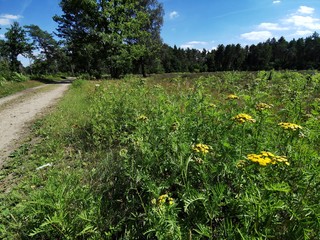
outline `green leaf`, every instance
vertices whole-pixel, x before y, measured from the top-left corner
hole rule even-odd
[[[204,237],[212,238],[210,237],[212,237],[211,228],[208,226],[201,224],[196,224],[196,225],[198,229],[194,229],[196,233],[197,232],[200,235]]]
[[[189,206],[196,202],[197,201],[204,201],[206,199],[204,195],[198,193],[184,200],[185,205],[184,206],[184,210],[187,214]]]
[[[265,185],[265,188],[270,191],[274,191],[281,192],[289,193],[291,190],[290,185],[289,187],[288,183],[274,183],[276,184]]]

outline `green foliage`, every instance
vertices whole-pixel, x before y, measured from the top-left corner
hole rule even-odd
[[[23,90],[41,85],[41,83],[36,81],[22,81],[18,82],[12,81],[8,81],[0,77],[0,97],[4,97],[9,95]]]
[[[72,87],[75,88],[79,88],[83,87],[83,86],[86,82],[87,81],[80,79],[78,79],[72,82]]]
[[[163,14],[162,5],[155,0],[133,1],[121,0],[97,1],[87,0],[79,2],[72,0],[61,0],[60,5],[64,14],[61,16],[55,16],[54,19],[59,25],[58,29],[59,35],[66,41],[66,45],[69,51],[72,52],[72,61],[76,68],[77,72],[94,72],[94,75],[100,75],[108,70],[112,77],[119,78],[121,74],[131,72],[132,64],[145,66],[146,60],[155,54],[160,46],[160,30]],[[108,69],[104,68],[108,65]]]
[[[53,36],[46,31],[43,31],[38,25],[30,25],[24,26],[28,35],[31,36],[33,49],[39,51],[39,53],[36,57],[32,52],[27,56],[33,60],[32,66],[28,67],[32,73],[32,74],[37,73],[48,74],[49,72],[53,73],[57,73],[59,69],[63,69],[62,65],[65,64],[67,60],[66,57],[58,43],[53,37]]]
[[[293,39],[290,41],[286,41],[283,36],[278,39],[273,38],[266,41],[255,44],[243,46],[239,44],[229,44],[227,45],[219,44],[216,49],[210,51],[193,49],[189,48],[185,49],[174,46],[173,47],[163,44],[160,57],[161,64],[165,72],[191,72],[238,71],[244,71],[248,70],[252,71],[267,70],[275,69],[276,70],[290,69],[294,70],[319,69],[319,56],[315,53],[315,49],[320,49],[320,41],[319,34],[315,33],[306,38]]]
[[[16,82],[20,82],[27,81],[28,79],[28,77],[23,75],[24,74],[16,73],[18,72],[13,72],[11,76],[11,80]]]
[[[0,231],[4,236],[75,239],[279,239],[317,239],[320,233],[318,200],[319,196],[319,129],[318,118],[320,113],[318,73],[312,78],[302,73],[273,71],[254,73],[227,72],[187,79],[181,75],[170,79],[142,79],[131,76],[121,81],[108,81],[90,84],[82,81],[76,81],[70,93],[58,113],[52,116],[46,127],[38,130],[45,139],[41,145],[45,151],[34,152],[32,159],[43,159],[41,165],[53,161],[53,167],[35,172],[23,188],[8,195],[12,200],[5,199],[0,216],[0,223],[5,226]],[[14,206],[8,214],[9,205],[14,202]],[[81,100],[76,110],[76,99]]]
[[[4,44],[4,52],[8,58],[9,60],[10,66],[10,70],[18,72],[21,64],[17,59],[19,54],[25,54],[30,53],[32,49],[31,44],[27,43],[26,34],[25,30],[20,26],[18,22],[14,22],[7,30],[8,30],[5,34],[6,39],[7,39]]]

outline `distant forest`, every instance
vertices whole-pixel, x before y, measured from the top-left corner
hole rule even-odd
[[[243,71],[272,70],[270,69],[281,70],[287,69],[294,70],[320,69],[320,39],[319,34],[315,32],[313,35],[305,38],[294,39],[288,42],[283,36],[277,40],[273,38],[263,42],[244,47],[239,44],[230,44],[226,45],[220,44],[217,48],[210,51],[203,49],[202,51],[195,49],[185,49],[167,46],[165,43],[162,47],[160,57],[162,70],[165,72],[203,72],[226,71],[231,71],[236,70]]]
[[[49,74],[66,73],[76,75],[86,74],[98,78],[105,74],[110,74],[114,79],[126,74],[141,74],[145,76],[154,73],[189,72],[239,71],[276,70],[288,69],[293,70],[320,69],[320,39],[319,34],[315,32],[312,36],[287,41],[283,36],[278,39],[273,38],[261,43],[244,46],[237,44],[219,45],[214,50],[185,49],[163,43],[161,36],[161,28],[163,24],[163,6],[156,0],[124,1],[100,1],[84,0],[75,5],[72,0],[61,0],[60,4],[63,14],[52,18],[57,22],[58,26],[54,34],[41,29],[36,25],[21,26],[16,21],[6,30],[5,39],[0,39],[0,77],[5,78],[14,72],[33,74]],[[24,68],[18,60],[19,54],[30,60],[29,66]]]

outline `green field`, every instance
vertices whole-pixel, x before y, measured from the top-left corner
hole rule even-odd
[[[255,72],[224,72],[205,75],[189,74],[155,75],[145,80],[131,75],[121,80],[92,81],[76,80],[70,90],[54,112],[34,125],[34,141],[25,144],[12,154],[12,158],[1,172],[0,237],[4,239],[276,239],[320,239],[319,181],[320,111],[320,74],[316,72],[270,71]],[[49,163],[47,167],[36,169]]]

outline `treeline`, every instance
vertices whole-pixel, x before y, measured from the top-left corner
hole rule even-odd
[[[66,73],[76,75],[85,74],[99,78],[104,74],[109,74],[115,78],[127,73],[141,74],[145,76],[152,73],[187,72],[243,71],[294,69],[294,70],[315,69],[320,69],[320,37],[316,32],[311,36],[304,38],[294,39],[288,42],[284,37],[277,39],[273,38],[261,43],[245,46],[238,44],[220,45],[215,49],[211,50],[185,49],[167,45],[163,43],[160,35],[164,12],[161,4],[156,0],[108,0],[102,1],[84,0],[74,5],[74,0],[61,0],[60,4],[63,14],[52,17],[58,24],[55,34],[42,30],[36,25],[21,26],[16,22],[10,26],[5,34],[5,39],[0,40],[0,77],[9,79],[12,73],[23,72],[30,74],[45,74]],[[20,54],[29,60],[29,66],[25,69],[17,59]]]
[[[232,44],[226,45],[220,44],[216,49],[209,51],[205,49],[201,51],[196,49],[185,49],[169,46],[164,44],[161,50],[161,63],[164,72],[202,72],[225,71],[231,71],[235,70],[244,71],[269,70],[273,69],[277,70],[290,69],[295,70],[316,69],[320,69],[320,39],[319,34],[315,32],[313,35],[305,38],[294,39],[288,42],[283,36],[277,40],[273,38],[261,43],[243,47],[239,44]]]
[[[24,70],[18,59],[19,54],[31,60],[27,71],[33,74],[67,72],[74,74],[89,74],[96,77],[101,77],[105,72],[116,78],[127,73],[139,72],[146,76],[147,72],[156,72],[149,67],[159,60],[153,56],[157,56],[162,45],[160,34],[164,13],[162,5],[156,0],[98,0],[84,0],[80,1],[70,0],[60,0],[60,6],[63,14],[52,17],[58,25],[55,35],[41,29],[37,25],[20,26],[18,22],[12,24],[5,34],[5,39],[0,41],[0,71],[20,72]]]

